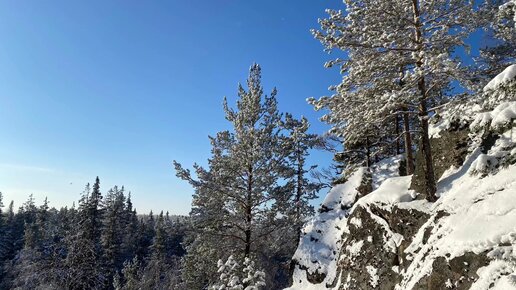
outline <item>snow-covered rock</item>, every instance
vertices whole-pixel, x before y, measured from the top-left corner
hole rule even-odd
[[[366,168],[359,168],[344,184],[340,184],[332,188],[323,202],[319,211],[319,214],[306,224],[303,229],[301,239],[297,250],[294,255],[293,260],[296,264],[296,269],[294,273],[294,280],[302,282],[297,289],[303,289],[303,285],[307,284],[308,289],[317,289],[315,285],[323,285],[323,290],[325,285],[324,281],[332,281],[335,279],[337,264],[337,258],[340,251],[341,244],[340,239],[344,232],[348,231],[346,218],[349,213],[351,207],[360,194],[360,189],[363,184],[364,177],[366,173]]]
[[[458,128],[443,128],[436,137],[441,143],[435,156],[446,159],[441,164],[444,169],[439,171],[438,193],[439,201],[432,203],[417,199],[417,194],[411,184],[416,176],[399,177],[396,170],[398,159],[385,161],[371,168],[368,176],[365,168],[360,169],[346,183],[333,189],[324,204],[331,210],[321,213],[309,224],[307,230],[314,238],[304,237],[295,256],[297,263],[294,273],[292,289],[388,289],[403,290],[416,289],[423,290],[458,289],[516,289],[516,143],[515,102],[505,102],[486,112],[470,111],[469,125]],[[365,195],[356,191],[367,177],[371,180],[371,192]],[[457,156],[453,157],[452,150],[457,151]]]

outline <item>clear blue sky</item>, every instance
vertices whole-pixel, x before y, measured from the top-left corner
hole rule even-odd
[[[305,101],[306,97],[326,95],[329,85],[339,83],[339,71],[323,69],[323,63],[330,58],[309,32],[309,28],[317,28],[317,18],[324,16],[324,8],[341,6],[341,1],[305,0],[279,0],[97,1],[13,1],[0,2],[0,189],[4,194],[4,204],[13,199],[18,207],[32,192],[39,204],[46,195],[53,206],[69,205],[78,198],[85,185],[99,175],[103,192],[113,185],[125,185],[132,193],[138,212],[168,210],[172,213],[183,214],[189,213],[192,189],[184,182],[176,178],[171,162],[176,159],[188,167],[195,162],[203,163],[209,156],[209,136],[228,127],[221,106],[223,96],[227,96],[231,102],[235,101],[237,84],[244,81],[251,62],[259,62],[262,66],[264,83],[267,91],[276,85],[281,110],[308,117],[313,124],[312,131],[320,134],[327,128],[317,120],[320,116]],[[331,155],[316,152],[311,160],[324,166],[330,162]]]

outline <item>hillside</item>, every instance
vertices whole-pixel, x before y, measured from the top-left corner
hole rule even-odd
[[[401,156],[385,160],[368,168],[360,168],[343,184],[337,185],[330,191],[317,216],[305,226],[300,244],[294,256],[295,266],[291,290],[302,289],[516,289],[516,186],[516,102],[502,102],[492,110],[486,111],[475,105],[468,106],[459,117],[451,112],[444,112],[436,118],[430,130],[432,134],[432,144],[435,149],[434,160],[439,177],[437,194],[439,198],[437,202],[431,203],[420,197],[418,184],[421,180],[421,158],[417,159],[416,173],[412,176],[398,176]],[[503,76],[496,77],[494,87],[512,79],[505,76],[513,70],[506,70]]]

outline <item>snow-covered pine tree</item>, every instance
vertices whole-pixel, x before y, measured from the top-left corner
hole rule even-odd
[[[239,265],[233,256],[234,255],[230,255],[225,263],[221,258],[217,263],[218,270],[217,271],[219,275],[219,281],[215,284],[210,287],[211,290],[243,290],[244,288],[241,280],[239,276],[240,272]]]
[[[243,286],[245,287],[244,290],[257,290],[264,289],[266,285],[265,280],[265,273],[261,270],[255,268],[255,263],[250,257],[246,257],[243,264],[244,266],[243,273],[244,273],[242,281]]]
[[[24,206],[27,215],[32,217],[25,223],[24,232],[24,247],[19,251],[8,270],[13,278],[11,282],[11,288],[32,289],[54,285],[55,281],[53,273],[52,262],[52,249],[50,244],[52,236],[50,225],[50,215],[48,203],[47,197],[39,208],[35,206],[33,197],[31,196]]]
[[[192,221],[200,239],[192,244],[202,249],[206,256],[213,260],[213,249],[219,255],[215,260],[225,257],[230,254],[245,256],[262,252],[266,246],[262,243],[267,236],[279,229],[278,216],[274,206],[275,196],[285,156],[281,154],[280,130],[280,115],[277,110],[276,93],[275,88],[269,96],[263,96],[263,89],[261,83],[261,67],[255,63],[250,69],[246,90],[240,85],[238,91],[238,98],[236,110],[229,107],[225,99],[224,104],[226,118],[232,125],[232,130],[217,133],[216,137],[211,137],[212,156],[209,160],[209,170],[196,165],[196,178],[192,177],[190,171],[185,169],[178,163],[174,161],[178,177],[190,182],[195,189],[192,206]],[[203,279],[213,279],[215,269],[206,269]],[[189,253],[187,257],[198,261],[200,257],[193,257]]]
[[[484,85],[504,70],[507,66],[516,62],[516,33],[513,31],[516,24],[516,3],[511,0],[495,0],[493,1],[484,1],[479,13],[479,22],[478,26],[487,32],[486,38],[493,38],[495,40],[485,41],[490,44],[480,48],[480,57],[476,59],[477,83],[476,88],[481,91]]]
[[[123,277],[123,281],[117,281],[118,287],[114,289],[127,290],[135,290],[139,289],[140,281],[139,273],[141,269],[141,264],[137,257],[135,257],[131,260],[124,262],[124,266],[121,272]],[[119,279],[122,280],[122,278]]]
[[[180,281],[179,264],[179,260],[175,257],[168,256],[167,249],[167,227],[164,215],[162,210],[157,219],[155,225],[155,235],[150,250],[151,254],[145,266],[138,275],[138,287],[135,289],[179,289],[178,285]],[[125,273],[127,274],[134,275],[134,271],[130,272]],[[127,267],[134,267],[130,263]]]
[[[155,224],[155,234],[152,243],[150,247],[150,251],[151,255],[144,270],[143,271],[140,284],[143,289],[163,289],[162,284],[165,277],[167,273],[165,271],[168,267],[166,259],[165,226],[163,212],[161,212],[158,217]]]
[[[502,5],[492,8],[494,16],[490,19],[494,24],[492,27],[496,36],[501,42],[498,46],[487,48],[484,52],[493,56],[487,67],[482,70],[487,76],[493,79],[483,88],[483,92],[479,93],[476,101],[481,105],[483,110],[492,110],[502,102],[513,101],[516,97],[514,93],[516,90],[516,0],[505,1]],[[495,1],[494,4],[500,4],[500,1]]]
[[[374,111],[386,109],[393,113],[401,107],[406,107],[418,114],[422,150],[425,162],[426,198],[431,201],[435,201],[436,185],[428,129],[429,106],[446,100],[443,96],[443,92],[451,82],[465,80],[464,70],[452,53],[458,48],[465,47],[464,40],[472,30],[471,20],[475,14],[472,1],[455,0],[405,1],[393,0],[389,1],[369,0],[345,0],[346,11],[328,10],[329,17],[320,21],[321,29],[313,32],[315,37],[321,41],[327,50],[339,49],[347,53],[344,58],[329,62],[328,65],[340,65],[343,76],[342,83],[335,87],[336,93],[333,97],[313,101],[317,108],[327,108],[331,111],[325,118],[330,124],[354,122],[361,123],[363,127],[380,121]],[[402,68],[404,84],[402,88],[395,88],[399,80],[400,68]],[[353,116],[345,115],[348,107],[359,113]]]
[[[122,242],[121,246],[122,260],[125,261],[132,260],[137,253],[139,241],[138,234],[138,229],[139,223],[136,211],[133,207],[133,204],[131,198],[131,194],[129,191],[126,201],[123,214],[123,220],[124,224],[122,225],[123,229]]]
[[[280,192],[278,197],[279,205],[285,207],[281,209],[289,218],[289,228],[294,229],[296,240],[295,249],[300,237],[302,225],[306,222],[306,218],[310,217],[314,212],[314,208],[309,202],[317,197],[317,193],[322,187],[321,183],[310,179],[310,173],[316,166],[307,167],[306,160],[310,150],[320,145],[321,140],[316,134],[312,134],[308,132],[310,125],[307,119],[303,117],[299,120],[295,119],[290,113],[286,113],[282,125],[288,133],[284,138],[282,144],[284,152],[287,156],[284,177],[287,181]]]

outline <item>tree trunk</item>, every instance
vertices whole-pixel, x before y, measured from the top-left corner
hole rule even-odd
[[[433,165],[432,155],[429,135],[428,132],[428,113],[426,104],[427,100],[427,94],[424,73],[418,83],[418,89],[420,93],[419,106],[419,114],[422,132],[422,149],[425,161],[425,173],[426,195],[426,199],[432,202],[437,200],[435,195],[436,191],[436,184]],[[414,15],[415,31],[414,30],[415,41],[418,45],[418,51],[423,51],[423,42],[422,37],[419,5],[418,4],[418,0],[412,0],[412,6]],[[423,62],[420,58],[416,63],[416,67],[421,71],[423,68]]]
[[[245,233],[245,245],[244,256],[246,257],[250,257],[251,247],[251,238],[252,232],[251,228],[252,220],[252,195],[253,181],[253,177],[252,168],[249,168],[248,171],[249,177],[248,175],[249,181],[248,179],[247,193],[246,202],[247,204],[245,210],[246,210],[245,215],[246,224]]]
[[[433,162],[431,148],[430,140],[428,132],[428,113],[426,107],[426,100],[422,98],[420,102],[419,111],[420,109],[420,118],[422,133],[422,150],[424,155],[425,163],[425,167],[426,195],[427,193],[426,199],[431,202],[437,201],[437,197],[435,195],[436,191],[436,183],[434,173]]]
[[[399,123],[400,123],[399,119],[399,115],[397,113],[395,116],[395,127],[396,145],[396,155],[398,155],[402,152],[401,151],[400,141],[398,137],[400,134],[400,128]]]
[[[406,163],[406,171],[407,175],[412,175],[414,172],[414,161],[412,149],[412,140],[410,130],[410,123],[409,116],[408,112],[403,114],[404,140],[405,145]],[[405,106],[402,110],[408,110]]]
[[[370,150],[369,137],[366,137],[366,145],[365,143],[366,149],[366,167],[370,168]]]

